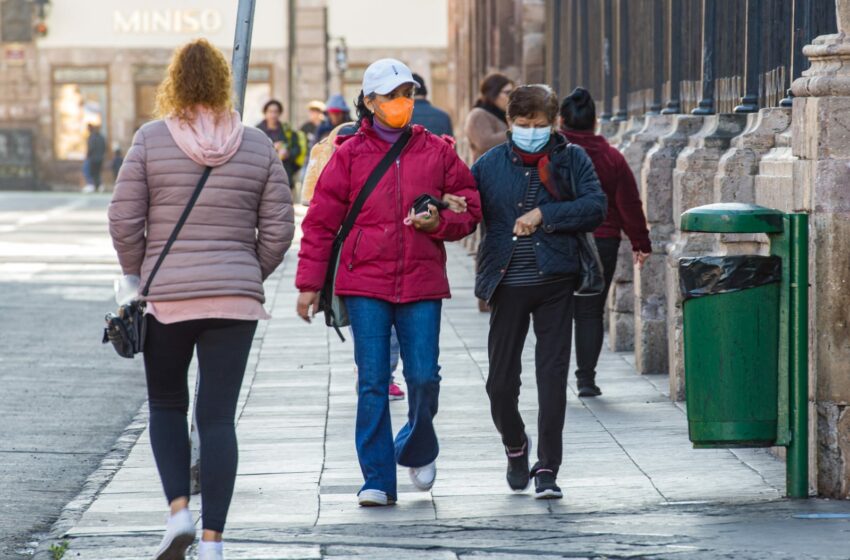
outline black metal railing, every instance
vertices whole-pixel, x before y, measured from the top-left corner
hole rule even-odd
[[[563,96],[576,86],[586,87],[598,102],[600,118],[619,120],[648,113],[688,113],[707,114],[737,112],[745,113],[790,102],[788,87],[808,65],[801,48],[817,36],[836,32],[835,0],[548,0],[547,68],[549,80]]]

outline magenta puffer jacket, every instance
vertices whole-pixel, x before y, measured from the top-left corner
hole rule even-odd
[[[336,287],[338,295],[370,297],[394,303],[450,298],[444,242],[462,239],[471,233],[481,218],[480,199],[471,172],[455,152],[450,142],[427,131],[421,126],[412,125],[412,136],[397,162],[385,174],[367,200],[342,249]],[[372,171],[390,148],[389,144],[379,139],[368,121],[364,121],[356,134],[337,138],[338,148],[320,176],[308,213],[302,225],[303,233],[296,282],[299,291],[319,291],[323,285],[333,241],[350,207]],[[468,211],[459,215],[447,209],[440,212],[441,222],[438,229],[429,234],[403,224],[414,201],[424,193],[440,198],[446,193],[467,197]]]

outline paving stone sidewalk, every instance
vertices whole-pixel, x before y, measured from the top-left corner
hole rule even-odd
[[[665,396],[666,378],[637,376],[626,355],[603,352],[599,378],[604,397],[579,400],[571,379],[565,437],[565,463],[559,480],[566,493],[563,501],[535,501],[530,494],[510,494],[504,479],[505,460],[498,436],[491,423],[485,387],[488,317],[478,312],[472,293],[472,261],[459,245],[449,249],[449,272],[455,297],[444,305],[441,343],[442,391],[437,425],[441,443],[437,482],[430,493],[416,492],[400,468],[399,504],[393,508],[360,509],[354,496],[361,482],[352,436],[356,401],[351,343],[341,343],[320,321],[308,326],[295,317],[294,258],[270,281],[272,319],[258,333],[243,391],[238,421],[240,448],[239,472],[226,535],[227,559],[412,558],[430,560],[590,557],[599,558],[847,558],[833,536],[850,543],[848,521],[808,522],[795,519],[792,514],[808,511],[847,511],[847,504],[783,501],[784,465],[764,451],[693,450],[688,441],[684,411]],[[66,559],[149,559],[158,543],[164,521],[165,505],[145,429],[118,471],[66,535],[70,545]],[[527,344],[521,406],[532,436],[536,435],[536,392],[533,371],[533,343]],[[404,419],[407,403],[391,403],[396,429]],[[200,499],[192,500],[197,513]]]

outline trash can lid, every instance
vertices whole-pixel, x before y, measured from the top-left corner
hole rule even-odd
[[[781,233],[783,229],[783,212],[773,209],[752,204],[732,203],[719,203],[692,208],[681,215],[681,231],[716,233]]]

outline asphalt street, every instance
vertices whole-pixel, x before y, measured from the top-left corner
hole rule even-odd
[[[144,402],[144,381],[140,360],[124,360],[100,342],[104,314],[113,307],[112,282],[119,271],[106,230],[107,195],[0,193],[0,559],[22,558],[42,532],[47,530],[65,505],[72,500]]]

